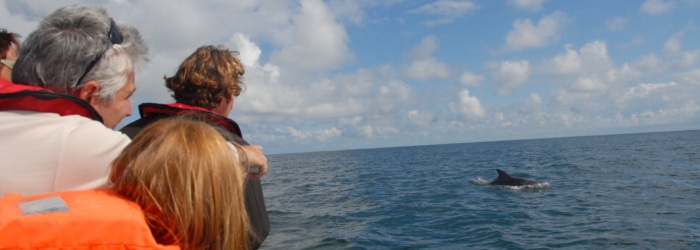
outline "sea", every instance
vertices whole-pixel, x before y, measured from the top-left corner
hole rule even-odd
[[[470,143],[269,155],[269,172],[262,180],[272,230],[260,249],[700,249],[700,130],[685,131]],[[518,188],[488,185],[497,175],[496,169],[501,169],[513,176],[537,181],[538,184]]]

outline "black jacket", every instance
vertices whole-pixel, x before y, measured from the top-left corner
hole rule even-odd
[[[243,138],[238,124],[232,120],[209,111],[199,108],[177,103],[168,105],[163,104],[145,103],[138,106],[141,118],[123,127],[120,131],[132,138],[142,130],[147,125],[157,120],[177,115],[194,115],[203,118],[207,121],[231,133],[223,136],[240,145],[250,145]],[[262,188],[260,180],[247,179],[244,191],[245,197],[245,203],[251,225],[257,236],[257,241],[250,237],[249,244],[252,249],[258,249],[269,234],[270,226],[269,220],[264,200]]]

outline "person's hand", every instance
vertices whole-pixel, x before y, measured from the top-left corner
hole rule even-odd
[[[250,171],[249,172],[249,177],[252,179],[260,179],[263,175],[267,173],[268,169],[267,159],[265,155],[263,154],[262,150],[262,146],[258,145],[243,145],[245,146],[240,146],[243,150],[246,157],[243,159],[247,159],[247,162],[243,162],[245,167],[246,163]],[[257,172],[253,171],[257,168]]]

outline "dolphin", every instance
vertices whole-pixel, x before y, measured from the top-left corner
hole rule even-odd
[[[534,181],[521,178],[513,177],[509,175],[504,171],[499,169],[495,170],[498,172],[498,177],[489,184],[494,185],[516,186],[519,186],[536,184],[538,183]]]

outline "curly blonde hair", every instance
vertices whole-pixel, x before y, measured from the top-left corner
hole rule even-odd
[[[166,87],[172,91],[172,96],[177,102],[185,104],[209,109],[213,109],[223,100],[230,101],[232,96],[237,96],[244,90],[245,84],[241,81],[242,77],[245,72],[242,64],[236,56],[239,52],[230,50],[222,45],[217,46],[207,45],[198,48],[196,51],[183,61],[175,75],[171,77],[164,77],[166,83]]]

